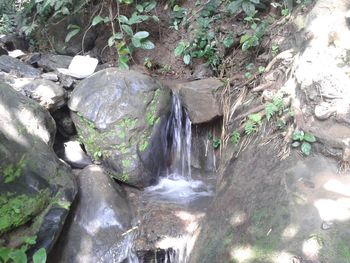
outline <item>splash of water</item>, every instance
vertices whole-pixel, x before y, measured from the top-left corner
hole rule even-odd
[[[174,174],[177,174],[182,176],[189,180],[191,179],[191,122],[188,115],[187,111],[182,107],[180,99],[178,93],[174,93],[172,97],[172,105],[171,112],[166,125],[166,136],[167,134],[166,145],[169,165],[167,169],[167,175],[168,177]]]

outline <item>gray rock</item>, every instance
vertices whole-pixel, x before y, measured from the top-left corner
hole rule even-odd
[[[76,80],[72,77],[71,76],[59,73],[59,79],[61,84],[64,88],[68,90],[72,90],[74,87],[74,86],[77,82],[77,80]]]
[[[74,57],[68,56],[59,55],[47,54],[42,54],[40,60],[37,62],[39,67],[40,67],[49,72],[51,71],[55,71],[58,68],[68,68],[73,58]]]
[[[53,82],[48,80],[42,79],[36,79],[22,87],[27,95],[38,102],[44,107],[49,110],[56,110],[63,106],[65,103],[66,94],[64,89]]]
[[[128,250],[126,246],[127,244],[127,235],[121,235],[131,228],[131,211],[123,191],[100,167],[93,165],[87,167],[77,175],[80,196],[73,212],[56,247],[52,258],[54,262],[73,262],[77,263],[94,262],[120,262],[127,257]]]
[[[330,116],[336,112],[336,109],[333,109],[330,105],[326,103],[321,103],[323,104],[316,105],[314,112],[315,115],[317,119],[321,120],[325,120],[329,118]]]
[[[212,120],[217,117],[222,116],[222,111],[220,103],[216,93],[223,86],[223,82],[213,78],[209,78],[211,79],[206,79],[183,83],[176,86],[180,91],[180,95],[182,99],[184,106],[187,110],[189,114],[192,123],[197,124],[211,121]]]
[[[40,76],[44,79],[56,82],[58,81],[58,76],[57,74],[52,72],[47,72],[49,73],[44,73]]]
[[[194,80],[205,79],[205,78],[209,78],[214,76],[212,69],[207,65],[206,64],[202,64],[198,66],[194,69],[193,76],[192,76]]]
[[[14,72],[20,76],[31,77],[37,77],[40,75],[41,71],[28,65],[15,58],[6,55],[2,55],[1,57],[0,55],[0,70],[6,72],[6,73],[13,72]]]
[[[23,37],[15,35],[6,35],[2,37],[0,37],[0,43],[3,43],[6,49],[6,50],[11,51],[18,49],[19,50],[27,50],[29,46],[28,43]]]
[[[0,45],[0,55],[8,55],[8,51],[2,47]]]
[[[141,187],[147,185],[152,181],[152,175],[157,177],[159,166],[165,164],[161,161],[164,157],[162,141],[156,138],[156,132],[160,132],[159,128],[168,112],[170,95],[169,90],[164,88],[157,82],[150,77],[134,71],[121,71],[115,68],[111,68],[98,72],[79,83],[72,93],[68,106],[73,111],[72,118],[88,153],[95,159],[102,159],[104,165],[116,179]]]
[[[11,203],[16,202],[16,214],[10,212],[0,213],[0,236],[6,235],[6,241],[2,246],[14,243],[18,244],[22,242],[19,237],[30,233],[37,236],[37,247],[44,247],[49,251],[57,239],[69,210],[69,206],[73,201],[76,194],[76,184],[69,167],[60,161],[53,152],[52,147],[55,134],[55,122],[47,111],[34,101],[20,94],[5,84],[0,84],[0,120],[1,124],[0,135],[0,207],[6,211],[7,204],[11,210]]]

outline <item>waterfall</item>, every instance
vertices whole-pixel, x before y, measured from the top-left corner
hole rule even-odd
[[[167,122],[165,129],[166,129],[165,133],[167,137],[166,140],[166,147],[168,159],[168,165],[166,173],[167,177],[183,177],[190,181],[191,177],[191,122],[188,115],[187,111],[182,107],[180,99],[178,93],[174,91],[172,98],[172,103],[170,115]]]

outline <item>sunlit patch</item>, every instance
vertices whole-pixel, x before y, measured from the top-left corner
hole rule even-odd
[[[350,180],[348,184],[345,184],[337,180],[333,179],[334,180],[329,180],[328,182],[324,184],[324,187],[326,190],[341,194],[346,196],[350,196]]]
[[[298,232],[299,230],[299,226],[292,224],[291,224],[285,228],[282,234],[282,237],[286,239],[290,239],[294,237]]]
[[[233,226],[237,226],[242,224],[247,220],[247,216],[246,213],[242,212],[238,212],[236,213],[232,216],[230,220],[230,224]]]
[[[338,220],[342,221],[349,220],[350,218],[350,198],[342,198],[335,200],[326,199],[322,199],[316,200],[314,204],[317,209],[322,220],[327,221]]]
[[[282,263],[293,262],[291,261],[294,255],[291,254],[287,252],[283,251],[282,252],[276,253],[276,255],[272,257],[272,259],[273,263]]]
[[[311,260],[315,260],[318,258],[319,252],[322,247],[318,240],[314,238],[311,238],[303,242],[303,246],[302,249],[303,253],[307,258]]]
[[[236,260],[237,262],[241,263],[245,262],[250,259],[254,257],[254,253],[250,246],[245,246],[247,247],[242,247],[234,248],[232,249],[231,254],[232,258]]]
[[[190,233],[193,233],[198,227],[198,220],[204,216],[204,213],[196,214],[192,214],[185,211],[179,211],[175,212],[175,215],[182,220],[183,220],[186,226],[186,231]]]

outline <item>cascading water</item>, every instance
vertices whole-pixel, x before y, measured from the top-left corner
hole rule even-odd
[[[160,206],[169,205],[169,207],[177,207],[186,215],[191,215],[191,211],[186,211],[189,207],[198,205],[193,201],[204,199],[213,194],[211,188],[203,182],[199,180],[195,180],[191,175],[191,122],[188,114],[182,105],[178,93],[173,92],[171,110],[168,119],[164,124],[161,137],[162,143],[165,147],[164,152],[166,162],[164,170],[157,185],[151,186],[145,189],[142,196],[142,201],[146,203],[151,203],[156,206]],[[188,232],[177,235],[163,238],[166,245],[160,245],[154,253],[153,261],[159,263],[186,263],[189,252],[188,242],[191,238],[191,233]],[[144,263],[149,262],[149,259],[145,260],[141,258],[137,258],[136,254],[132,249],[134,237],[127,239],[127,245],[126,245],[128,256],[125,262],[132,263]]]
[[[176,201],[176,203],[188,203],[199,197],[212,195],[212,193],[202,181],[192,179],[191,174],[191,122],[188,113],[183,107],[178,93],[174,92],[172,98],[172,102],[171,111],[165,127],[165,131],[163,134],[164,145],[166,146],[165,153],[167,157],[167,166],[164,177],[160,178],[159,182],[157,185],[146,188],[145,192],[147,196],[157,198],[161,197],[163,201]]]
[[[180,99],[177,93],[175,93],[172,98],[172,106],[171,113],[168,119],[166,126],[166,144],[167,153],[170,163],[169,167],[167,169],[167,177],[170,177],[174,175],[180,175],[188,179],[191,179],[191,122],[188,115],[187,111],[183,109]]]

